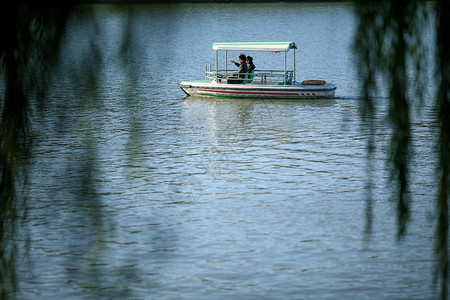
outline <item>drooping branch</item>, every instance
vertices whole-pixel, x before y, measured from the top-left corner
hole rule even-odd
[[[438,216],[436,232],[435,254],[437,259],[436,273],[440,283],[440,299],[448,299],[449,269],[448,240],[449,228],[448,207],[450,176],[450,43],[448,39],[450,35],[450,3],[446,0],[441,0],[437,2],[436,10],[437,20],[437,68],[440,80],[437,98],[437,107],[439,112],[438,116],[440,125],[439,130],[438,150],[439,156],[439,170],[438,175],[439,189],[437,199],[437,212]]]

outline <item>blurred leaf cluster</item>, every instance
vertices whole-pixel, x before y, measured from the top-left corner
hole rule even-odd
[[[441,0],[430,3],[423,1],[410,0],[394,1],[382,0],[384,1],[356,1],[355,9],[358,20],[357,30],[354,40],[354,49],[358,65],[362,98],[361,103],[361,115],[365,125],[364,130],[370,133],[367,141],[368,167],[368,196],[366,210],[367,217],[366,232],[370,233],[372,224],[371,175],[370,171],[372,158],[376,147],[374,137],[376,133],[373,118],[376,109],[373,98],[382,81],[386,82],[389,93],[389,123],[393,132],[390,145],[390,155],[388,159],[392,175],[393,199],[397,202],[398,225],[398,238],[400,239],[405,235],[410,214],[410,205],[411,197],[409,191],[410,181],[409,177],[412,148],[411,133],[411,111],[414,106],[421,107],[428,82],[423,77],[423,71],[428,67],[424,55],[427,46],[422,40],[430,12],[436,16],[435,28],[437,33],[436,46],[438,50],[436,57],[437,74],[435,102],[438,111],[439,139],[436,144],[439,170],[437,176],[439,187],[436,196],[437,225],[435,249],[436,259],[436,271],[435,282],[440,284],[440,299],[448,299],[448,215],[450,152],[449,144],[450,138],[450,50],[448,37],[450,36],[450,5],[448,0]]]

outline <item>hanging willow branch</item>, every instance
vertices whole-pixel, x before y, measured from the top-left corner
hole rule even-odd
[[[421,1],[404,0],[400,1],[356,1],[356,14],[359,22],[354,44],[354,50],[358,60],[362,99],[361,104],[361,115],[366,129],[370,134],[367,144],[368,152],[368,168],[370,168],[375,144],[373,140],[374,126],[371,120],[375,113],[375,109],[371,99],[373,91],[377,90],[377,80],[381,75],[389,84],[389,124],[393,131],[389,158],[392,174],[393,194],[397,204],[398,224],[397,236],[400,240],[405,235],[410,214],[409,176],[411,151],[412,151],[410,110],[414,103],[423,103],[422,98],[424,88],[419,79],[423,66],[423,49],[420,40],[423,35],[425,9]],[[436,259],[436,282],[440,282],[440,299],[448,299],[448,270],[448,209],[450,166],[450,49],[449,43],[450,29],[450,4],[448,0],[438,0],[435,6],[437,22],[437,52],[436,61],[439,83],[439,91],[436,98],[440,125],[438,145],[439,153],[438,169],[439,188],[437,200],[437,221],[435,255]],[[368,218],[366,229],[371,227],[371,201],[369,197],[367,206]],[[411,86],[416,86],[417,90],[411,91]],[[416,76],[409,76],[412,71]],[[412,94],[419,95],[412,99]]]
[[[71,1],[67,1],[62,5],[51,5],[45,1],[2,1],[0,5],[0,61],[1,79],[4,80],[5,92],[1,97],[0,144],[0,299],[13,298],[13,293],[16,289],[16,279],[15,262],[18,251],[13,238],[17,233],[17,218],[25,216],[26,206],[23,199],[19,201],[16,192],[19,181],[18,171],[19,159],[26,158],[30,145],[28,122],[28,110],[31,97],[39,97],[46,87],[46,73],[50,61],[56,57],[67,17],[74,5]],[[25,170],[20,175],[26,176]]]
[[[389,84],[389,119],[393,132],[391,140],[391,148],[389,160],[391,165],[394,197],[398,207],[398,235],[399,239],[405,234],[409,215],[409,167],[411,147],[410,102],[408,98],[408,87],[407,64],[409,59],[415,61],[416,65],[420,66],[420,46],[416,40],[409,37],[420,35],[420,26],[414,25],[420,11],[417,1],[401,1],[397,2],[383,1],[361,1],[356,3],[356,11],[359,21],[354,44],[354,49],[358,58],[359,74],[362,81],[361,86],[362,99],[360,108],[363,121],[369,137],[367,146],[369,165],[375,146],[373,117],[375,113],[375,109],[372,99],[373,94],[377,89],[377,78],[383,76]],[[372,206],[369,198],[368,207]]]
[[[438,176],[439,188],[437,200],[437,206],[438,220],[436,234],[435,254],[437,259],[436,273],[441,286],[440,299],[448,299],[449,268],[448,247],[448,236],[449,232],[448,223],[448,207],[450,176],[450,44],[449,40],[450,32],[450,2],[447,0],[441,0],[437,2],[436,10],[437,20],[437,68],[440,79],[437,100],[438,115],[440,127],[440,131],[438,144],[439,154],[439,171]]]

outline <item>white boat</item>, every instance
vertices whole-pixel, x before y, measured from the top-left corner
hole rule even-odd
[[[216,62],[215,69],[207,66],[205,72],[205,80],[199,81],[182,81],[179,85],[182,90],[188,95],[224,97],[271,98],[289,98],[300,99],[323,98],[333,98],[335,94],[336,86],[323,80],[305,80],[301,82],[296,82],[295,57],[295,50],[297,48],[294,42],[285,42],[263,43],[214,43],[212,47],[216,52]],[[254,51],[260,51],[278,53],[284,53],[284,70],[263,70],[257,69],[251,74],[245,73],[244,83],[236,84],[232,84],[228,83],[232,75],[237,73],[232,70],[228,70],[227,64],[228,58],[228,51],[239,51],[243,52]],[[225,51],[225,69],[219,69],[218,60],[218,51]],[[287,70],[287,53],[293,48],[293,69]]]

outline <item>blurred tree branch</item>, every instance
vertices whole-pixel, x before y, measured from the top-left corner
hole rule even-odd
[[[435,254],[437,259],[437,268],[436,266],[437,277],[440,282],[441,288],[440,299],[448,299],[449,268],[448,245],[448,239],[449,231],[448,224],[449,220],[448,215],[448,207],[450,176],[450,43],[449,39],[450,33],[450,2],[447,0],[439,0],[436,5],[437,37],[437,67],[439,82],[437,101],[438,115],[440,127],[439,130],[439,138],[437,147],[439,155],[439,168],[438,173],[439,189],[437,199],[437,206],[438,220],[436,234]]]
[[[16,195],[17,179],[26,176],[25,170],[18,174],[19,159],[27,159],[30,143],[28,136],[28,107],[30,99],[34,97],[40,99],[45,92],[48,66],[57,58],[60,42],[68,15],[75,6],[76,1],[67,1],[63,4],[57,5],[49,1],[2,1],[0,5],[0,56],[1,74],[5,84],[5,92],[2,97],[1,106],[2,110],[0,126],[0,168],[1,172],[0,185],[0,294],[3,300],[16,290],[15,257],[16,251],[13,238],[16,233],[16,221],[19,216],[24,216],[26,212],[25,203],[19,203]]]
[[[390,102],[389,119],[393,132],[391,143],[390,159],[393,181],[394,198],[397,202],[398,228],[397,236],[400,240],[405,235],[410,214],[409,176],[412,147],[410,110],[414,102],[423,103],[424,80],[419,80],[424,67],[423,56],[424,49],[421,40],[425,26],[426,15],[424,1],[409,0],[395,1],[356,1],[356,12],[358,24],[354,42],[354,50],[358,60],[361,94],[363,95],[361,103],[361,114],[366,130],[370,132],[367,143],[368,155],[368,169],[370,169],[375,144],[373,138],[375,129],[371,118],[375,112],[372,96],[378,87],[377,77],[384,77],[389,84],[389,96]],[[439,151],[439,189],[437,199],[437,222],[435,254],[436,258],[436,282],[440,282],[440,299],[448,299],[448,213],[450,153],[449,141],[450,119],[450,50],[448,38],[450,34],[450,6],[448,0],[441,0],[432,5],[436,13],[437,43],[438,54],[436,56],[437,71],[439,80],[436,101],[439,112],[440,136],[437,147]],[[366,233],[371,231],[372,199],[368,197]],[[408,67],[415,73],[413,85],[408,72]],[[370,172],[368,172],[368,189],[371,189]],[[415,84],[416,90],[410,90]]]
[[[79,13],[79,6],[86,1],[69,0],[56,5],[53,1],[42,1],[3,1],[0,5],[0,36],[2,40],[0,47],[1,80],[4,82],[5,92],[1,99],[2,114],[0,124],[0,264],[0,299],[14,298],[17,290],[16,262],[19,254],[15,239],[22,227],[18,221],[26,218],[27,208],[24,197],[19,197],[17,191],[26,184],[27,168],[27,161],[33,145],[29,127],[30,112],[34,112],[32,105],[37,104],[42,108],[49,104],[47,93],[50,74],[59,62],[59,56],[66,32],[66,27],[73,15]],[[80,214],[73,212],[73,218],[84,224],[91,224],[84,233],[82,244],[84,259],[89,259],[90,255],[103,251],[101,240],[113,231],[108,218],[103,211],[104,206],[96,190],[97,145],[93,128],[84,129],[83,164],[70,167],[76,170],[77,175],[71,183],[74,195],[73,205],[82,208],[89,207]],[[89,42],[89,49],[81,59],[78,68],[81,76],[72,78],[77,83],[87,83],[86,90],[78,95],[82,104],[79,109],[87,108],[87,125],[92,122],[90,111],[93,107],[93,103],[99,104],[97,92],[98,86],[99,66],[103,57],[99,46],[96,42],[98,31],[97,20],[94,16],[85,27],[94,30],[83,37]],[[68,274],[74,277],[78,276],[77,272],[83,272],[87,282],[98,285],[88,292],[99,297],[122,296],[126,298],[130,291],[128,287],[119,287],[123,270],[129,276],[133,276],[134,270],[128,267],[113,275],[109,274],[108,283],[101,282],[106,276],[101,268],[88,268],[81,270]],[[124,52],[128,51],[132,42],[132,27],[129,7],[125,7],[127,14],[127,25],[123,33],[124,39],[118,49]],[[95,16],[92,5],[83,6],[83,13]],[[103,287],[112,282],[115,287],[104,291]],[[67,262],[71,264],[82,264],[82,260]],[[115,1],[122,6],[128,1]]]

